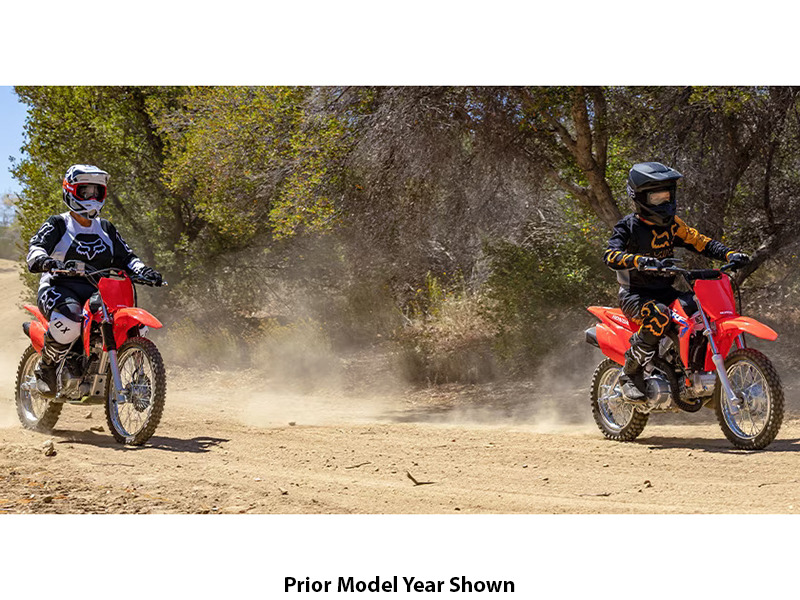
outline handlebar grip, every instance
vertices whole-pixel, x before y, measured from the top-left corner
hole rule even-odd
[[[718,270],[712,269],[702,269],[700,270],[696,270],[690,271],[689,277],[692,279],[709,280],[719,279],[722,273]]]

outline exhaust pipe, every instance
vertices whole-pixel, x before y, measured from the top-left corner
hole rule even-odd
[[[593,326],[585,331],[586,341],[595,347],[600,348],[600,346],[597,340],[596,333],[596,326]]]

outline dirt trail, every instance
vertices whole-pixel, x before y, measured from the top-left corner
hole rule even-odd
[[[537,395],[533,384],[451,387],[429,392],[383,394],[379,398],[340,392],[312,395],[281,391],[257,374],[168,370],[167,410],[155,437],[142,449],[118,446],[107,431],[102,407],[65,407],[53,436],[26,431],[18,425],[13,407],[13,380],[17,359],[26,345],[19,323],[25,317],[15,304],[21,289],[12,263],[0,260],[0,355],[3,361],[0,395],[0,513],[36,512],[191,513],[199,512],[342,513],[730,513],[791,513],[800,511],[800,482],[794,453],[800,450],[800,420],[789,419],[768,451],[753,453],[732,450],[709,413],[700,422],[686,417],[654,418],[637,443],[622,444],[605,441],[595,427],[584,404],[585,389],[549,396]],[[40,449],[47,439],[53,439],[58,454],[46,458]],[[558,401],[574,409],[557,411]],[[790,405],[798,390],[790,389]]]

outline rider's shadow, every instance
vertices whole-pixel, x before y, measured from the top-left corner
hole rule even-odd
[[[184,439],[166,436],[153,436],[143,446],[131,446],[119,444],[111,436],[89,431],[63,430],[54,430],[53,435],[64,438],[57,443],[62,444],[84,444],[108,448],[119,451],[132,451],[157,450],[185,453],[203,453],[208,452],[226,442],[230,439],[205,436],[199,436],[188,439]]]
[[[634,441],[635,444],[646,446],[651,450],[680,449],[698,450],[713,453],[746,455],[770,452],[800,452],[800,438],[788,439],[776,439],[767,448],[760,450],[743,450],[732,447],[726,439],[690,437],[686,438],[674,437],[652,436],[654,437],[642,437]]]

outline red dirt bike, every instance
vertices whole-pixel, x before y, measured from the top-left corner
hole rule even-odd
[[[130,445],[143,445],[154,433],[164,411],[166,382],[163,360],[155,344],[145,337],[148,328],[159,328],[163,325],[148,312],[136,306],[136,292],[133,283],[155,285],[151,281],[114,269],[106,269],[87,272],[84,264],[76,262],[50,273],[85,278],[99,289],[85,304],[83,312],[82,335],[75,341],[58,367],[58,393],[53,399],[43,397],[39,391],[34,370],[39,363],[48,322],[36,306],[24,305],[37,319],[22,325],[31,342],[21,358],[16,378],[16,405],[19,418],[24,428],[45,432],[53,430],[65,403],[83,405],[104,404],[108,427],[117,442]]]
[[[695,412],[706,406],[715,410],[719,424],[726,437],[735,447],[743,449],[762,449],[774,440],[782,423],[784,408],[784,395],[780,379],[770,360],[762,353],[746,346],[745,333],[771,341],[778,337],[775,331],[754,319],[738,315],[730,278],[725,272],[734,266],[728,264],[719,269],[685,270],[674,266],[677,260],[671,259],[664,268],[651,270],[667,275],[674,274],[683,278],[693,291],[699,314],[693,322],[677,300],[670,307],[672,321],[654,358],[645,367],[646,403],[631,404],[623,395],[619,381],[631,337],[639,329],[638,325],[628,320],[619,308],[592,306],[587,309],[602,322],[586,331],[586,341],[596,346],[608,357],[595,369],[591,387],[591,401],[594,420],[607,438],[619,441],[631,441],[643,432],[650,413],[687,411]]]

